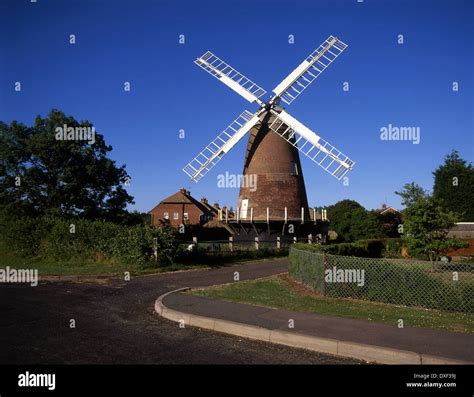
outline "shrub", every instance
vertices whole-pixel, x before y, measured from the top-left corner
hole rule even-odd
[[[60,261],[92,259],[90,260],[117,259],[123,263],[137,263],[143,265],[154,263],[152,259],[153,238],[157,238],[158,264],[171,264],[176,257],[177,250],[172,229],[168,228],[154,229],[145,225],[126,226],[104,221],[94,221],[75,218],[70,220],[48,217],[32,218],[6,219],[2,222],[2,237],[13,252],[22,257],[31,256],[39,256]]]
[[[2,219],[2,226],[1,235],[7,246],[14,252],[20,256],[25,257],[37,255],[40,248],[42,239],[48,231],[48,228],[45,222],[32,218],[25,217],[16,219],[10,218],[6,218]]]
[[[400,239],[369,239],[367,240],[362,240],[352,243],[342,243],[323,245],[299,243],[295,244],[294,247],[300,249],[336,255],[362,257],[374,258],[387,257],[400,257],[400,252],[401,248]]]
[[[385,239],[385,246],[383,251],[382,252],[382,256],[388,258],[398,258],[402,257],[401,250],[402,252],[402,246],[401,239],[399,238],[388,238],[390,239]]]
[[[354,243],[356,245],[362,248],[364,252],[363,255],[350,255],[353,256],[362,256],[374,258],[379,258],[383,256],[382,254],[385,248],[385,239],[368,239],[366,240],[360,240]],[[340,255],[345,255],[344,253]]]

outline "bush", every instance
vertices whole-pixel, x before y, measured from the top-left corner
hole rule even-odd
[[[14,253],[21,257],[38,256],[59,261],[78,260],[109,260],[116,259],[123,263],[154,264],[152,257],[153,238],[157,238],[158,264],[166,265],[172,263],[176,256],[177,250],[172,229],[168,228],[154,229],[145,225],[126,226],[104,221],[95,221],[80,219],[69,220],[48,217],[34,218],[4,219],[2,223],[2,237]]]
[[[12,219],[13,218],[2,219],[1,235],[7,246],[21,257],[25,257],[37,255],[41,245],[42,238],[48,233],[47,226],[45,223],[32,218],[24,218]]]
[[[161,228],[155,229],[151,227],[143,225],[128,227],[122,227],[119,235],[112,240],[113,247],[112,248],[113,255],[120,259],[123,263],[137,263],[143,266],[153,263],[153,239],[157,238],[157,249],[158,259],[157,264],[164,265],[172,264],[177,255],[177,245],[174,241],[174,232],[169,228]]]
[[[382,257],[389,258],[401,258],[402,256],[402,243],[400,238],[388,238],[390,239],[385,239],[385,246],[383,251],[382,252]]]
[[[122,228],[118,225],[103,221],[93,221],[80,219],[66,220],[54,218],[44,219],[42,221],[46,226],[47,233],[43,236],[38,254],[41,256],[51,258],[55,260],[88,259],[111,259],[113,255],[112,242]],[[41,218],[37,221],[41,222]]]
[[[353,244],[360,247],[363,249],[363,255],[350,255],[353,256],[362,256],[374,258],[378,258],[382,257],[383,252],[385,248],[385,239],[368,239],[366,240],[359,240]],[[345,255],[344,253],[339,255]]]
[[[325,253],[334,255],[349,256],[373,258],[388,257],[400,257],[401,244],[399,239],[369,239],[367,240],[362,240],[352,243],[342,243],[322,245],[298,243],[294,245],[295,248],[317,252]]]
[[[304,250],[315,252],[331,254],[335,255],[356,256],[361,256],[365,257],[368,256],[368,251],[362,246],[355,243],[343,243],[324,245],[312,244],[298,243],[293,245],[293,247]]]

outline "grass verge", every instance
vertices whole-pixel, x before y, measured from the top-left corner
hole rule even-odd
[[[132,275],[141,275],[212,267],[227,266],[238,263],[264,261],[282,258],[270,256],[266,258],[238,258],[238,261],[226,260],[229,258],[222,258],[220,262],[215,257],[207,259],[203,256],[199,258],[193,263],[189,260],[184,263],[177,263],[165,266],[143,266],[136,264],[125,264],[118,261],[104,260],[95,261],[88,259],[76,259],[68,261],[59,261],[47,258],[37,257],[29,257],[25,258],[19,257],[11,253],[0,239],[0,268],[10,267],[12,269],[37,269],[40,276],[59,276],[82,275],[108,275],[112,276],[121,275],[128,271]]]
[[[433,328],[455,332],[470,333],[474,332],[474,314],[449,312],[413,307],[398,306],[379,303],[356,300],[324,297],[308,290],[289,279],[287,274],[254,280],[190,291],[191,294],[211,298],[269,307],[273,308],[352,318],[397,325],[400,318],[404,320],[404,326]]]

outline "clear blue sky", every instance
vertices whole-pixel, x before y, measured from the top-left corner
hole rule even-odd
[[[356,0],[310,1],[273,0],[233,1],[92,1],[14,0],[0,2],[0,120],[7,122],[15,120],[31,125],[37,114],[44,116],[54,107],[80,120],[89,119],[113,147],[111,157],[126,167],[133,180],[128,190],[135,198],[135,209],[148,212],[159,200],[186,186],[195,197],[207,196],[209,200],[235,206],[239,190],[217,188],[217,175],[226,171],[239,174],[242,170],[246,138],[196,185],[180,169],[245,109],[253,111],[257,108],[193,64],[193,60],[207,50],[212,51],[270,92],[289,72],[331,34],[340,38],[350,46],[288,109],[291,114],[357,162],[346,187],[305,158],[302,162],[310,205],[329,205],[345,198],[355,199],[367,208],[378,208],[384,201],[398,208],[400,200],[393,192],[412,180],[431,190],[433,181],[432,172],[451,149],[457,148],[465,159],[473,160],[474,107],[473,81],[474,1],[435,1]],[[389,124],[400,126],[420,126],[422,143],[380,141],[380,128]],[[131,92],[123,92],[124,81],[131,81]],[[22,82],[22,92],[14,92],[15,81]],[[186,45],[178,44],[178,34],[185,34]],[[76,34],[76,45],[69,45],[69,34]],[[459,92],[452,92],[452,81],[459,81]],[[341,85],[346,81],[350,83],[350,92],[344,92]],[[288,34],[295,35],[295,45],[288,44]],[[178,139],[179,129],[185,129],[186,139]],[[404,34],[404,45],[397,44],[398,34]]]

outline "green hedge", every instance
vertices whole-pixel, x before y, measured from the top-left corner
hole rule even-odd
[[[376,258],[387,257],[400,257],[401,247],[400,239],[374,239],[362,240],[352,243],[342,243],[323,245],[310,245],[302,243],[296,243],[295,248],[310,250],[335,255],[350,256]]]
[[[30,256],[44,257],[59,261],[90,259],[98,261],[107,260],[117,260],[123,263],[136,263],[144,265],[154,263],[152,256],[153,237],[158,239],[158,263],[163,264],[172,263],[177,254],[177,246],[174,241],[173,231],[169,228],[155,229],[145,225],[128,226],[115,224],[110,222],[79,219],[66,220],[57,218],[45,217],[37,218],[4,219],[2,223],[1,234],[8,247],[17,255],[25,257]]]
[[[290,251],[290,260],[289,273],[291,277],[314,290],[328,296],[361,299],[399,305],[415,306],[452,311],[474,312],[474,270],[471,264],[457,264],[456,269],[459,273],[459,281],[452,281],[452,264],[433,269],[430,263],[411,260],[393,260],[373,258],[361,258],[346,256],[338,256],[317,252],[318,249],[311,248],[306,250],[292,247]],[[365,278],[363,286],[359,286],[355,283],[330,283],[324,281],[325,269],[332,269],[335,265],[336,269],[363,269]]]

